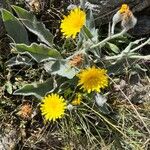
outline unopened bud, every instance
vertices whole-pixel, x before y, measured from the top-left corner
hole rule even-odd
[[[111,29],[111,35],[115,34],[114,33],[114,29],[116,24],[121,21],[121,24],[123,28],[123,30],[127,31],[135,26],[137,22],[137,20],[134,16],[131,10],[130,10],[128,5],[127,4],[123,4],[116,14],[114,15],[112,21],[113,21]]]

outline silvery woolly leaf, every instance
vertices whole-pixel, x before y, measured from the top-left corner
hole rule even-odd
[[[97,93],[95,97],[96,104],[101,107],[106,103],[107,99],[103,96],[101,94]]]

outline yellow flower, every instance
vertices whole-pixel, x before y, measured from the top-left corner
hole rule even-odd
[[[81,85],[81,89],[82,88],[89,93],[93,91],[100,92],[101,89],[103,89],[108,86],[108,77],[106,73],[107,73],[107,70],[98,68],[95,68],[93,65],[93,67],[81,70],[81,73],[80,71],[78,75],[77,73],[77,78],[78,76],[79,80],[78,86]]]
[[[54,121],[59,118],[63,118],[62,117],[64,114],[65,110],[67,107],[67,105],[63,97],[62,97],[57,94],[53,94],[53,93],[49,95],[43,98],[45,99],[41,100],[44,102],[42,103],[40,108],[43,116],[45,117],[45,120],[49,121],[53,120]]]
[[[113,20],[112,26],[111,29],[111,33],[113,36],[114,32],[115,26],[117,23],[121,21],[121,25],[123,28],[123,30],[127,32],[127,31],[135,26],[137,22],[137,20],[134,16],[131,10],[130,10],[128,5],[127,4],[123,4],[117,13],[115,13],[112,20]]]
[[[81,10],[81,9],[77,7],[78,8],[73,9],[68,16],[64,16],[64,18],[61,22],[60,29],[61,27],[61,32],[63,32],[63,35],[67,38],[71,37],[74,38],[75,38],[77,33],[79,33],[84,24],[85,24],[86,16],[85,12]]]
[[[126,4],[122,4],[122,5],[119,11],[121,14],[127,12],[129,10],[129,6]]]
[[[70,103],[73,105],[80,105],[81,104],[82,96],[79,92],[75,97],[75,99],[72,99],[74,100]]]

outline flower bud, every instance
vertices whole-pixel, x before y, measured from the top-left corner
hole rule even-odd
[[[134,16],[131,10],[130,10],[128,5],[127,4],[123,4],[116,14],[114,15],[112,21],[113,21],[111,29],[111,35],[115,34],[114,33],[114,29],[116,24],[121,21],[121,25],[123,28],[123,30],[127,31],[135,26],[137,22],[137,20]]]

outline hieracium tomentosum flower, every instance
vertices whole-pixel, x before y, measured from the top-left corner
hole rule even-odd
[[[53,94],[53,93],[49,95],[44,97],[42,101],[41,107],[40,107],[42,114],[45,118],[46,121],[49,121],[47,120],[52,121],[50,120],[54,121],[59,118],[62,118],[63,117],[65,113],[65,108],[66,110],[67,106],[66,102],[63,97],[58,95],[59,94]]]
[[[77,75],[78,79],[79,77],[78,86],[82,86],[81,87],[83,90],[88,92],[89,93],[93,92],[92,91],[98,92],[102,91],[100,90],[103,89],[108,86],[108,81],[107,70],[103,69],[97,68],[93,66],[94,67],[89,67],[80,71]]]
[[[69,15],[68,16],[64,16],[64,18],[61,22],[60,29],[61,27],[61,32],[63,33],[63,37],[64,36],[67,38],[71,37],[74,38],[76,37],[77,33],[79,33],[85,23],[86,19],[86,15],[85,12],[80,9],[81,8],[76,7],[75,9],[71,10]]]
[[[121,7],[113,17],[113,21],[112,19],[113,22],[111,32],[111,34],[114,34],[114,29],[116,24],[121,21],[121,24],[123,28],[123,30],[127,31],[135,26],[137,22],[137,20],[134,16],[131,10],[130,10],[128,5],[127,4],[123,4]]]
[[[80,93],[77,93],[75,97],[71,103],[73,105],[80,105],[81,104],[82,96]]]

